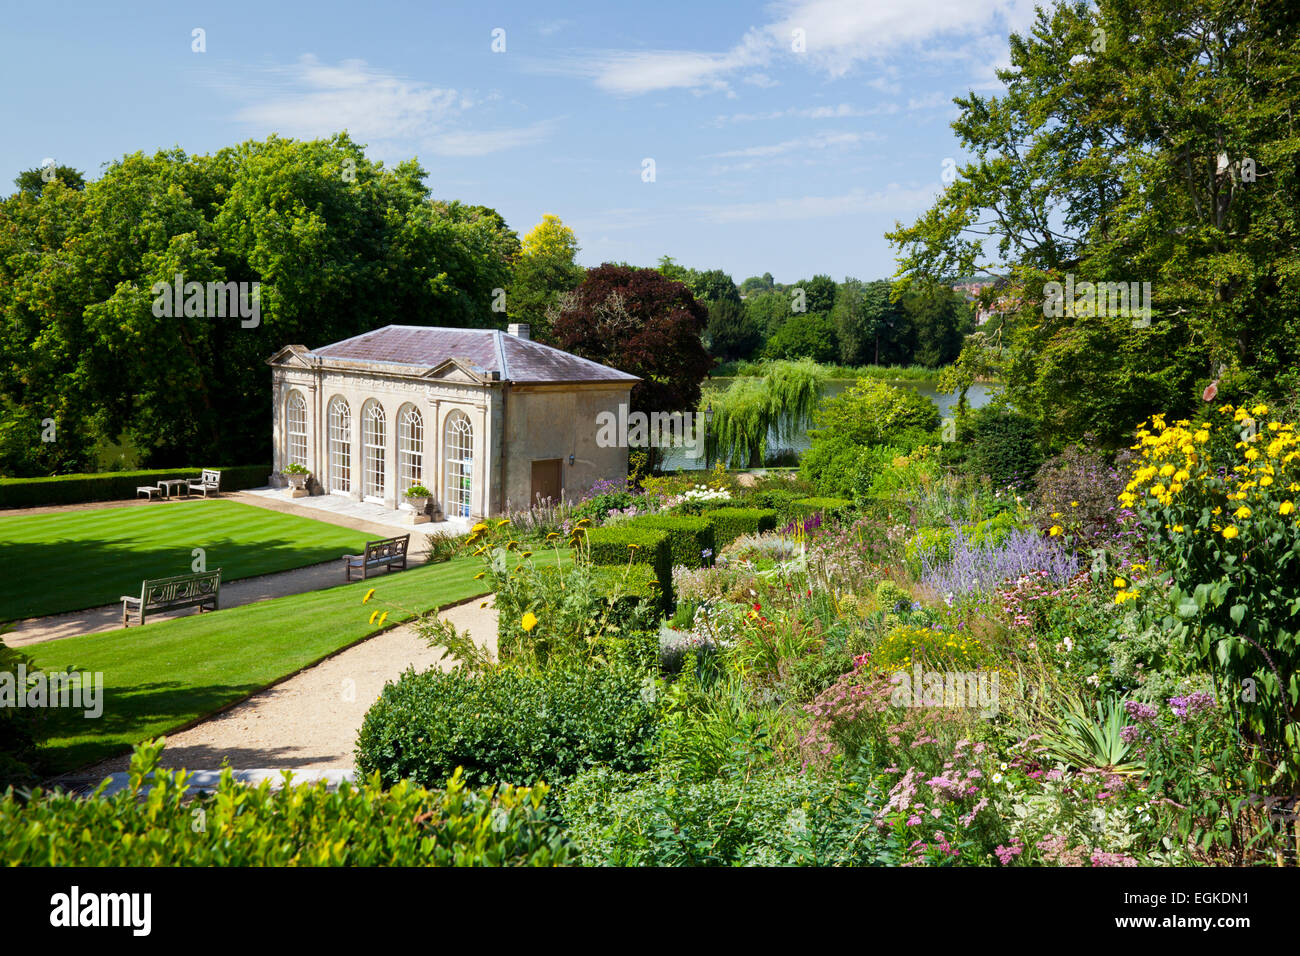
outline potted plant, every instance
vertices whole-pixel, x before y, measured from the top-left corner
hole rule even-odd
[[[310,477],[310,470],[301,464],[293,463],[284,468],[282,473],[287,480],[291,489],[295,493],[306,491],[306,485]]]
[[[413,485],[406,490],[405,496],[409,505],[416,514],[424,514],[432,497],[431,491],[423,485]]]

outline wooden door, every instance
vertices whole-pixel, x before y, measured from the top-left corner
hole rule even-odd
[[[551,459],[549,460],[537,460],[532,462],[531,483],[531,495],[530,504],[536,502],[539,497],[558,502],[561,493],[562,483],[562,459]]]

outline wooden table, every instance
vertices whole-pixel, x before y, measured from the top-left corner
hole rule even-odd
[[[177,493],[175,489],[179,487],[184,490],[187,484],[187,479],[170,479],[157,482],[159,489],[162,490],[165,497],[171,497]]]

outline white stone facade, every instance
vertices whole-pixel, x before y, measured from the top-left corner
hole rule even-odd
[[[496,515],[529,503],[538,492],[539,471],[549,491],[557,473],[562,493],[572,498],[598,480],[623,478],[627,471],[627,448],[600,448],[596,441],[598,415],[628,402],[633,381],[560,383],[514,382],[454,356],[436,366],[322,357],[300,346],[288,346],[270,360],[273,377],[273,485],[284,487],[283,469],[295,461],[311,471],[311,494],[336,494],[406,510],[405,492],[411,484],[422,484],[432,492],[434,514],[465,519]]]

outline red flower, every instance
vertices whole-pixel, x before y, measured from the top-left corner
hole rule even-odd
[[[756,612],[761,611],[761,604],[756,602],[753,606],[753,607]]]

